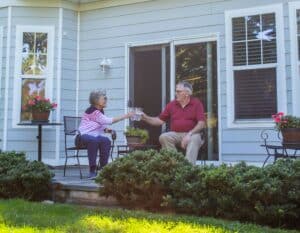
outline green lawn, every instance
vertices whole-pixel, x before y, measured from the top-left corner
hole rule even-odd
[[[250,224],[242,224],[238,222],[218,220],[211,218],[201,218],[188,216],[170,215],[162,215],[154,214],[138,211],[132,211],[117,209],[93,209],[70,205],[30,203],[22,200],[0,200],[0,233],[42,232],[49,233],[65,232],[74,233],[92,233],[96,232],[107,233],[197,233],[212,233],[243,232],[247,233],[258,232],[266,233],[285,232],[298,232],[296,231],[289,231],[262,227]]]

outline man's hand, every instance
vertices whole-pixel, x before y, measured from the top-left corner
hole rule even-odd
[[[160,126],[164,124],[166,122],[162,121],[159,117],[151,117],[146,114],[143,111],[141,115],[141,120],[142,120],[151,125],[156,126]]]
[[[191,133],[187,133],[183,138],[181,142],[181,146],[183,149],[187,149],[186,148],[191,139]]]

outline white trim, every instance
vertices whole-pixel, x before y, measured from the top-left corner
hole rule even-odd
[[[247,69],[252,68],[258,68],[277,67],[276,71],[277,91],[277,105],[278,111],[286,112],[287,110],[286,78],[285,65],[285,56],[284,35],[283,8],[282,4],[274,4],[272,5],[268,5],[261,7],[256,7],[250,8],[225,11],[225,31],[226,39],[225,37],[226,53],[226,75],[227,109],[227,128],[249,128],[272,127],[274,126],[273,122],[265,119],[261,120],[258,119],[254,120],[236,121],[234,117],[234,113],[235,111],[234,107],[233,74],[233,70],[241,69],[244,67],[233,67],[232,44],[232,24],[231,19],[234,17],[238,17],[251,15],[258,14],[275,13],[276,27],[277,37],[276,35],[277,49],[277,64],[268,64],[251,66],[247,66]]]
[[[80,72],[80,61],[79,63],[80,55],[80,26],[81,28],[80,21],[80,12],[78,12],[77,15],[77,50],[76,55],[77,59],[76,66],[76,100],[75,113],[77,117],[79,113],[79,90]]]
[[[48,50],[47,55],[48,73],[44,76],[46,76],[47,84],[45,88],[45,96],[52,100],[53,94],[53,77],[54,69],[53,65],[54,51],[54,26],[47,26],[25,25],[16,25],[16,44],[15,55],[14,78],[14,84],[13,107],[12,128],[23,128],[17,125],[20,121],[21,97],[21,84],[19,76],[21,75],[20,69],[22,62],[22,53],[19,51],[22,51],[22,46],[23,32],[41,32],[48,33]]]
[[[3,69],[2,71],[3,67],[2,65],[3,57],[3,26],[0,26],[0,103],[2,103],[2,93],[1,95],[2,91],[2,73]]]
[[[128,43],[126,44],[125,45],[125,52],[124,50],[125,58],[125,68],[124,73],[125,71],[124,88],[125,97],[124,100],[124,108],[125,112],[128,112],[128,101],[130,97],[129,96],[129,90],[128,90],[130,83],[129,77],[130,69],[130,57],[129,59],[130,53],[130,49],[131,45]],[[128,119],[125,119],[124,130],[125,132],[125,127],[130,124]]]
[[[62,48],[63,28],[63,8],[59,8],[58,28],[58,32],[57,51],[57,65],[56,79],[57,83],[56,88],[56,99],[57,103],[56,116],[56,121],[60,121],[61,111],[61,89],[62,69]],[[60,127],[56,127],[56,137],[55,154],[55,158],[58,162],[59,159],[60,149]]]
[[[217,33],[217,39],[216,37],[217,47],[217,77],[218,83],[217,81],[218,89],[217,87],[218,106],[218,134],[219,158],[218,162],[219,161],[221,164],[223,160],[222,145],[223,145],[222,140],[223,136],[222,138],[222,110],[221,105],[222,107],[221,98],[221,94],[222,96],[221,89],[221,66],[221,58],[220,54],[221,50],[221,42],[220,33]]]
[[[8,7],[8,11],[7,28],[6,47],[6,69],[5,79],[4,102],[4,116],[3,135],[3,145],[2,149],[5,151],[7,148],[7,140],[8,120],[8,102],[9,88],[9,84],[10,64],[10,59],[11,39],[11,35],[12,15],[12,7]]]
[[[176,58],[175,45],[174,41],[171,41],[170,46],[170,97],[169,97],[171,101],[175,96],[176,80]]]
[[[300,98],[300,86],[299,63],[298,50],[299,52],[297,37],[297,18],[296,11],[300,9],[300,3],[299,1],[297,2],[290,2],[289,5],[289,24],[290,28],[291,50],[291,72],[292,78],[291,76],[292,100],[292,114],[296,116],[300,116],[300,104],[299,100]]]
[[[104,0],[95,2],[83,3],[75,3],[67,1],[59,0],[43,1],[29,0],[23,1],[25,0],[1,0],[0,4],[0,8],[9,7],[9,6],[26,7],[42,7],[61,8],[68,9],[76,11],[86,11],[105,8],[138,3],[148,2],[154,0],[117,0],[119,1]]]
[[[154,0],[120,0],[116,1],[106,0],[102,0],[102,1],[87,3],[83,4],[82,2],[79,6],[79,11],[86,11],[105,8],[111,7],[114,7],[124,5],[128,5],[133,4],[147,2],[152,1]]]
[[[220,68],[221,70],[220,63],[220,33],[208,33],[210,34],[193,35],[184,37],[180,37],[170,38],[160,40],[132,42],[125,44],[125,82],[124,86],[125,90],[125,109],[127,109],[127,102],[129,98],[129,93],[128,89],[129,85],[129,74],[130,60],[129,62],[130,49],[131,47],[148,46],[153,45],[170,44],[170,99],[173,99],[175,96],[175,66],[175,45],[181,45],[214,41],[216,41],[217,45],[217,67],[218,89],[217,91],[218,95],[218,137],[219,155],[218,153],[219,161],[207,161],[205,162],[216,164],[220,164],[222,161],[222,128],[221,123],[222,125],[221,106],[221,83]],[[197,161],[196,164],[201,164],[201,161]],[[128,120],[127,120],[125,125],[128,125]]]
[[[11,7],[15,6],[16,7],[45,7],[56,8],[61,7],[72,10],[79,10],[79,4],[73,3],[66,1],[56,0],[46,1],[26,0],[27,1],[21,0],[1,0],[0,4],[0,8],[7,7],[11,6]]]

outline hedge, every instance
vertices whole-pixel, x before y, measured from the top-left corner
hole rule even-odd
[[[24,153],[10,152],[0,152],[0,198],[23,198],[29,200],[41,200],[48,197],[50,194],[50,182],[53,175],[49,170],[48,167],[41,162],[35,161],[30,161],[26,160]]]
[[[236,220],[247,221],[279,227],[300,227],[300,160],[279,160],[274,164],[261,168],[240,163],[234,166],[223,165],[219,166],[193,166],[189,164],[182,154],[174,151],[163,150],[159,152],[151,150],[148,151],[136,151],[125,157],[118,159],[104,168],[95,182],[101,183],[103,187],[100,191],[100,195],[107,196],[114,196],[122,205],[153,210],[171,209],[179,213],[185,213],[217,217]]]

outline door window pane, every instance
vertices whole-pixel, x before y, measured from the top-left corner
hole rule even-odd
[[[200,155],[201,159],[218,160],[218,116],[217,81],[217,61],[216,42],[203,42],[205,43],[200,43],[184,45],[179,45],[175,47],[176,55],[176,83],[185,80],[193,84],[193,88],[194,90],[193,95],[201,100],[204,106],[207,118],[207,137],[205,140],[206,143],[201,147]],[[207,59],[212,59],[210,64]],[[211,67],[207,67],[209,63]]]

